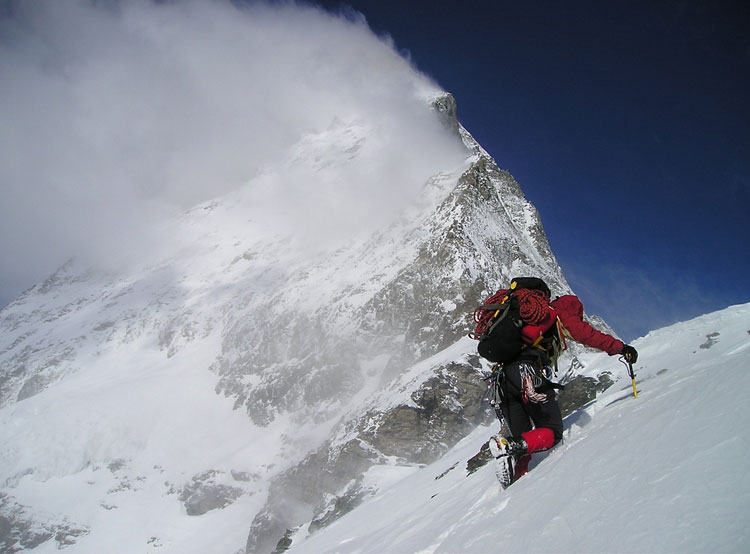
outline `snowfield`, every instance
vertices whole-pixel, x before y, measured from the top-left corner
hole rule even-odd
[[[750,512],[750,478],[747,461],[750,455],[750,404],[743,397],[750,384],[750,304],[733,307],[653,332],[634,342],[641,356],[636,368],[639,396],[635,399],[625,368],[615,359],[599,353],[582,360],[588,371],[607,369],[620,379],[588,406],[566,418],[565,441],[549,452],[534,457],[530,473],[503,492],[495,477],[492,463],[467,476],[466,463],[496,430],[496,426],[478,428],[435,464],[413,471],[382,488],[378,495],[327,528],[304,539],[305,529],[300,529],[289,554],[310,553],[556,552],[750,552],[750,538],[746,529]],[[387,476],[387,467],[378,470]]]

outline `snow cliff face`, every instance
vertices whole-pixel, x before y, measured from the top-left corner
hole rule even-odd
[[[321,243],[285,234],[283,221],[270,222],[248,216],[259,200],[258,187],[247,187],[200,205],[164,225],[164,235],[179,237],[170,252],[149,258],[129,271],[105,274],[71,263],[0,311],[0,416],[2,515],[9,522],[18,512],[42,530],[55,518],[70,532],[70,548],[120,550],[166,547],[182,551],[212,549],[270,551],[295,527],[313,520],[321,528],[372,493],[362,478],[369,467],[386,462],[406,466],[434,461],[479,424],[493,417],[483,399],[482,363],[472,352],[474,344],[466,338],[474,306],[516,275],[543,276],[555,294],[570,292],[547,242],[538,214],[509,173],[503,171],[459,124],[452,96],[433,97],[430,108],[464,154],[448,167],[436,167],[414,202],[405,203],[399,217],[350,235],[334,226],[336,241]],[[362,161],[369,136],[366,122],[337,120],[328,128],[301,138],[281,164],[296,176],[320,176]],[[176,509],[188,519],[178,537],[166,515]],[[116,508],[133,516],[133,529],[125,529]],[[251,185],[273,180],[273,172],[259,175]],[[20,522],[3,539],[11,545]],[[209,529],[232,527],[218,538]],[[137,510],[146,501],[155,513]]]

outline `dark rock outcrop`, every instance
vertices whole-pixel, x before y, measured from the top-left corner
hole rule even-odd
[[[87,527],[75,524],[64,517],[35,514],[27,507],[20,504],[12,497],[4,493],[0,493],[0,551],[4,554],[11,554],[22,551],[31,550],[54,538],[59,550],[74,544],[78,538],[91,532]]]
[[[212,510],[223,508],[233,503],[244,493],[243,489],[222,484],[215,481],[219,471],[209,470],[193,477],[192,481],[181,489],[179,497],[184,504],[187,514],[193,516],[200,516]]]

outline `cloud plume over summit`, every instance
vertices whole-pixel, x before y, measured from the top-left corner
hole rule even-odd
[[[0,282],[0,306],[72,255],[96,260],[111,250],[139,250],[152,241],[154,222],[247,184],[257,187],[253,199],[266,204],[257,209],[319,211],[321,216],[307,220],[310,225],[348,213],[347,224],[361,220],[376,224],[415,195],[426,177],[460,155],[459,148],[426,107],[425,99],[439,89],[398,54],[389,40],[374,35],[362,17],[335,15],[307,5],[184,1],[157,3],[151,1],[111,2],[41,0],[7,4],[0,15],[0,145]],[[338,145],[358,161],[346,166],[322,163],[326,155],[310,156],[321,143]],[[298,167],[289,173],[278,169],[283,167]],[[297,203],[283,200],[297,196]]]

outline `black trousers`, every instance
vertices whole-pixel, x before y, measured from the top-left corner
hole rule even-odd
[[[522,378],[524,371],[531,367],[531,362],[519,361],[505,364],[503,368],[503,377],[501,383],[502,401],[501,406],[502,414],[509,427],[511,434],[516,437],[535,428],[546,427],[553,431],[556,445],[563,437],[563,425],[561,413],[554,388],[543,384],[537,387],[537,392],[546,393],[547,401],[537,403],[530,401],[525,402],[523,398]]]

